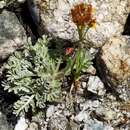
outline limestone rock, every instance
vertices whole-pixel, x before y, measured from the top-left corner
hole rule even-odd
[[[130,42],[128,38],[127,37],[119,36],[115,36],[117,37],[112,37],[102,48],[99,55],[97,55],[97,67],[98,67],[101,74],[102,74],[102,78],[106,81],[105,82],[115,85],[120,84],[122,82],[127,80],[130,76],[130,55],[129,50],[130,50],[129,46]]]
[[[76,3],[83,2],[91,3],[95,9],[96,10],[95,15],[97,23],[96,29],[90,29],[86,37],[86,38],[96,46],[100,46],[104,44],[106,41],[108,39],[114,35],[122,33],[124,24],[125,24],[126,19],[129,12],[129,8],[128,4],[129,0],[95,0],[97,1],[89,0],[44,0],[44,2],[41,0],[36,0],[40,9],[41,9],[41,17],[45,26],[47,30],[55,36],[57,36],[64,39],[68,39],[72,41],[76,41],[78,38],[78,37],[75,24],[73,23],[71,19],[70,10]]]
[[[22,1],[24,2],[26,0],[4,0],[0,0],[0,9],[3,9],[5,7],[9,7],[11,5],[13,7],[12,5],[19,5],[17,4],[22,3]]]
[[[60,129],[61,130],[66,130],[67,129],[68,121],[69,120],[65,119],[67,118],[62,115],[59,115],[55,117],[51,117],[53,118],[50,120],[48,125],[49,129],[50,130],[56,130],[54,129],[58,130]]]
[[[1,112],[0,113],[0,130],[13,130],[13,127],[8,124],[6,116]]]
[[[6,4],[6,2],[2,0],[1,2],[0,0],[0,9],[2,9]]]
[[[104,85],[100,79],[96,76],[91,76],[89,77],[88,86],[88,90],[101,96],[103,96],[105,94],[105,90]]]
[[[101,122],[97,120],[90,120],[89,123],[86,123],[83,129],[84,130],[114,130],[114,128],[109,125],[104,124]]]
[[[47,110],[46,115],[47,119],[48,118],[52,116],[55,111],[55,107],[52,105],[51,104]]]
[[[27,0],[17,0],[17,2],[22,3],[23,3]]]
[[[26,34],[24,28],[20,24],[17,18],[14,13],[6,11],[3,11],[0,15],[0,61],[1,61],[5,59],[12,53],[26,42],[27,42],[27,39]]]
[[[20,117],[20,118],[17,123],[14,130],[27,130],[28,126],[28,125],[25,118],[24,117]]]
[[[30,122],[29,128],[26,130],[39,130],[38,124],[34,122],[32,122],[31,124]]]
[[[95,75],[96,74],[96,70],[91,64],[87,70],[87,74],[88,73],[92,75]]]

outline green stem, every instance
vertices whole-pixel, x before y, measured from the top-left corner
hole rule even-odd
[[[85,28],[85,26],[77,26],[78,30],[79,40],[79,48],[83,48],[83,41],[86,35],[86,34],[90,28],[90,27]]]
[[[83,35],[83,39],[86,35],[86,34],[90,28],[91,27],[87,27],[87,28],[84,33]]]
[[[79,48],[82,48],[82,44],[84,36],[83,38],[83,36],[84,32],[83,34],[84,30],[85,27],[84,26],[77,26],[78,30],[79,40]]]

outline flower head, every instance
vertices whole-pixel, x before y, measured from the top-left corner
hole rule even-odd
[[[65,48],[65,54],[67,55],[71,55],[73,53],[74,49],[75,48],[70,47],[66,47],[68,48]]]
[[[93,23],[91,22],[96,20],[95,19],[94,20],[92,15],[93,9],[91,4],[81,3],[76,5],[71,9],[71,11],[72,19],[74,23],[78,26],[85,26],[91,24],[89,23]]]

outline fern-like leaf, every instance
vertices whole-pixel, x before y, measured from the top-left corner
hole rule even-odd
[[[31,105],[31,107],[34,107],[34,100],[33,100],[35,96],[36,95],[32,95],[30,96],[23,96],[19,99],[21,100],[17,100],[19,101],[15,102],[14,107],[14,110],[15,108],[14,112],[17,116],[21,111],[23,111],[27,112]]]

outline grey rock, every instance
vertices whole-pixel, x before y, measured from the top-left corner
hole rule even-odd
[[[39,127],[37,123],[33,122],[32,121],[29,125],[28,129],[26,130],[39,130]]]
[[[119,97],[125,101],[127,102],[130,101],[130,94],[129,96],[130,90],[129,88],[126,84],[128,83],[125,83],[125,85],[118,85],[117,89],[116,90],[120,93]]]
[[[80,107],[81,111],[75,116],[74,120],[77,122],[84,122],[84,123],[88,122],[91,118],[90,116],[91,112],[96,110],[101,104],[98,100],[90,101],[92,100],[88,100],[83,103],[80,103]]]
[[[20,117],[19,121],[18,119],[16,126],[15,124],[15,129],[13,130],[27,130],[28,126],[28,124],[25,118],[24,117]]]
[[[55,107],[52,105],[50,106],[49,107],[47,110],[46,115],[47,119],[48,118],[52,116],[55,111]]]
[[[5,7],[9,7],[10,6],[15,7],[19,5],[17,4],[21,3],[17,1],[25,1],[23,0],[0,0],[0,9],[3,9]]]
[[[81,85],[84,89],[85,88],[87,87],[87,83],[86,82],[82,82]]]
[[[102,124],[104,123],[97,120],[89,120],[88,123],[86,123],[83,129],[84,130],[114,130],[114,128],[109,125],[105,124]]]
[[[81,130],[80,125],[71,120],[70,120],[69,124],[66,130]]]
[[[13,127],[10,125],[9,124],[7,121],[7,119],[5,115],[1,112],[0,113],[0,130],[13,130]]]
[[[104,120],[109,121],[116,119],[117,119],[117,113],[113,110],[109,108],[102,108],[104,107],[101,108],[100,106],[101,110],[98,109],[96,110],[97,114],[105,116],[104,117],[103,116]]]
[[[103,96],[104,95],[106,91],[105,90],[104,85],[100,79],[96,76],[90,76],[89,78],[88,85],[88,89],[87,87],[88,90],[101,96]]]
[[[94,59],[98,51],[98,49],[91,47],[93,48],[90,48],[89,52],[91,56],[92,59]]]
[[[100,102],[98,100],[90,101],[92,100],[88,100],[84,102],[85,103],[80,104],[80,109],[84,111],[88,110],[92,111],[97,109],[100,105]]]
[[[27,0],[17,0],[17,2],[22,3],[23,3]]]
[[[23,45],[23,44],[27,42],[27,38],[26,35],[24,28],[20,24],[15,14],[11,12],[5,11],[3,11],[0,15],[0,61],[4,60],[5,59],[17,49]]]
[[[68,122],[68,120],[66,119],[67,118],[62,115],[56,115],[54,116],[50,119],[50,120],[48,124],[49,130],[67,130]]]
[[[108,85],[110,84],[114,86],[117,86],[118,84],[122,84],[122,82],[126,82],[126,84],[128,83],[127,81],[130,76],[130,55],[128,49],[129,51],[129,46],[130,42],[128,37],[123,37],[125,36],[117,35],[119,36],[111,37],[109,40],[102,48],[99,55],[98,54],[97,60],[97,64],[100,74],[101,76],[102,74],[102,78]]]
[[[86,111],[82,111],[77,115],[76,115],[74,120],[78,122],[83,122],[81,121],[86,122],[91,119],[90,118],[90,117],[88,112]]]
[[[86,72],[92,75],[95,75],[96,73],[96,68],[95,70],[94,66],[90,65]]]
[[[0,9],[1,9],[6,6],[6,2],[2,0],[1,2],[0,0]]]

